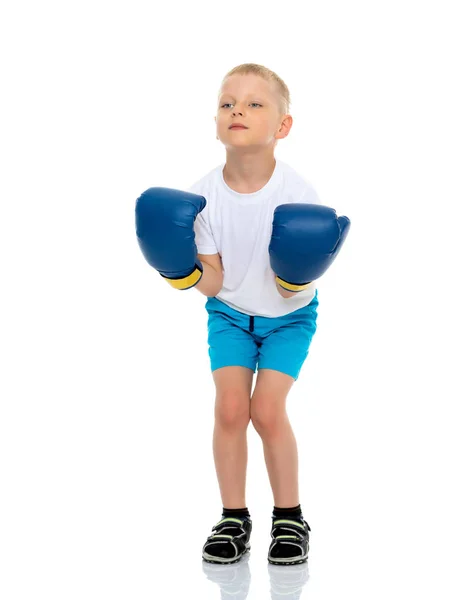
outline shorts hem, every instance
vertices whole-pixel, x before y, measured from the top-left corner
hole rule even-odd
[[[267,369],[277,371],[289,376],[296,380],[298,379],[300,371],[296,372],[290,371],[285,368],[278,367],[274,366],[270,366],[266,365],[267,366],[262,366],[258,368],[258,371],[262,369]]]
[[[236,363],[236,361],[229,361],[231,362],[227,362],[211,365],[211,372],[213,372],[218,369],[225,367],[234,366],[240,367],[247,368],[253,372],[254,373],[255,373],[256,367],[246,364]]]

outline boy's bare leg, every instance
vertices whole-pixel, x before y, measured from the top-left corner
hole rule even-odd
[[[241,508],[246,507],[246,477],[248,453],[247,448],[247,430],[250,419],[250,399],[254,373],[245,367],[231,366],[218,369],[213,372],[213,376],[216,387],[215,420],[213,439],[213,448],[215,465],[223,506],[227,508]]]
[[[297,506],[300,502],[299,497],[298,449],[295,437],[286,410],[286,400],[289,392],[294,382],[293,378],[283,373],[268,369],[261,369],[258,373],[256,384],[251,400],[251,413],[252,423],[262,440],[266,465],[271,486],[273,491],[274,505],[280,508]]]

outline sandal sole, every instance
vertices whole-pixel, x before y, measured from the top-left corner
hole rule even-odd
[[[209,563],[216,564],[233,564],[239,562],[244,555],[248,552],[250,551],[251,547],[249,546],[239,557],[231,559],[220,559],[211,555],[206,554],[207,558],[206,558],[204,553],[202,557],[204,561]]]
[[[269,558],[268,557],[268,561],[270,564],[277,565],[287,565],[285,566],[301,564],[305,563],[308,559],[308,557],[307,557],[300,559],[296,559],[289,561],[285,559],[276,560]]]

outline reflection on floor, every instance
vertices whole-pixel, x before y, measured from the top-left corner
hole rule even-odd
[[[202,561],[203,571],[209,581],[216,583],[220,587],[221,599],[245,600],[249,595],[251,576],[249,562],[252,552],[245,554],[239,562],[231,565],[218,565]],[[267,564],[270,586],[271,600],[299,600],[302,589],[309,579],[308,562],[300,565],[292,565],[286,566]]]

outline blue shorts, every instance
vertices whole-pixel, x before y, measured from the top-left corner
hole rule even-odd
[[[208,315],[208,335],[209,353],[212,371],[225,366],[242,366],[253,370],[266,368],[283,372],[297,380],[301,368],[308,354],[311,341],[316,330],[318,298],[316,293],[310,304],[289,314],[279,317],[250,316],[235,310],[216,298],[209,297],[205,305]]]

